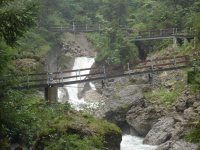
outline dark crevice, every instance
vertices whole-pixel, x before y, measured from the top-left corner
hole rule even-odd
[[[126,134],[130,134],[130,125],[128,124],[126,120],[125,121],[117,122],[117,126],[121,129],[123,135]]]
[[[147,56],[147,54],[145,54],[144,49],[142,49],[141,45],[143,45],[139,42],[135,42],[135,45],[138,47],[139,57],[141,60],[145,60]]]

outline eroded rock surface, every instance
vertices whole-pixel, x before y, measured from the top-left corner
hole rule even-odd
[[[173,125],[174,127],[175,122],[173,118],[174,117],[169,117],[165,118],[154,125],[152,129],[151,129],[143,141],[144,144],[153,145],[159,145],[167,141],[172,137],[172,133],[174,130]]]
[[[160,110],[156,110],[153,106],[151,106],[147,108],[136,107],[132,107],[131,110],[128,111],[126,118],[127,122],[138,131],[141,136],[146,136],[147,134],[152,128],[155,123],[157,123],[158,119],[161,117]]]

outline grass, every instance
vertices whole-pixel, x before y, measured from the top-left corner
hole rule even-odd
[[[118,96],[114,96],[114,99],[116,99],[120,100],[122,98]]]
[[[160,102],[166,105],[168,106],[166,107],[170,107],[171,106],[170,103],[176,102],[177,98],[181,95],[182,92],[186,90],[185,83],[183,81],[179,81],[172,85],[172,89],[174,90],[170,91],[164,86],[164,85],[160,88],[155,89],[153,92],[145,93],[142,94],[146,97],[145,98],[151,101],[155,101]],[[170,80],[168,83],[172,83]]]

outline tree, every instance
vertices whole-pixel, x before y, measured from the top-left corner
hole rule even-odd
[[[37,25],[34,20],[34,18],[38,17],[39,4],[35,3],[31,3],[30,5],[26,5],[24,8],[20,9],[11,9],[9,10],[3,9],[3,6],[7,5],[9,4],[4,1],[6,0],[1,0],[0,3],[0,12],[0,21],[1,19],[0,26],[0,38],[3,38],[7,45],[14,46],[19,38],[21,37],[31,28]]]
[[[13,51],[11,47],[16,46],[18,39],[23,36],[26,32],[30,30],[30,28],[36,26],[34,19],[38,16],[39,5],[35,3],[31,3],[27,5],[20,9],[11,9],[5,8],[14,0],[7,1],[9,0],[0,0],[0,57],[0,149],[2,145],[2,141],[8,141],[17,131],[21,129],[23,125],[22,121],[27,117],[27,114],[16,109],[14,109],[14,105],[23,102],[23,96],[21,92],[11,90],[10,87],[15,83],[14,79],[10,79],[8,76],[10,73],[10,68],[11,60],[15,57],[15,53]],[[5,140],[5,136],[6,138],[8,140]]]
[[[106,3],[102,10],[102,14],[104,15],[105,19],[106,19],[111,22],[112,26],[120,25],[121,24],[127,19],[129,14],[128,11],[128,1],[126,0],[109,0],[104,2]]]

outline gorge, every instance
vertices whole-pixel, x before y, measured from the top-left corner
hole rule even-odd
[[[63,0],[0,0],[0,137],[0,150],[122,150],[200,150],[200,85],[200,63],[199,51],[200,47],[200,0]],[[72,71],[71,70],[90,67],[94,69],[87,69]],[[71,81],[66,84],[62,81]],[[71,85],[69,83],[79,83]],[[69,80],[73,78],[75,81]]]
[[[181,71],[170,71],[156,74],[155,83],[157,84],[153,85],[149,84],[148,78],[146,75],[133,77],[121,78],[112,80],[107,82],[107,88],[101,90],[101,83],[97,82],[91,83],[87,85],[73,85],[67,88],[69,96],[69,101],[77,110],[77,102],[84,103],[84,97],[88,94],[85,91],[83,97],[79,92],[79,97],[82,97],[80,100],[78,97],[78,88],[83,88],[82,90],[88,91],[92,89],[92,86],[95,86],[95,88],[101,95],[98,100],[93,100],[101,104],[101,107],[97,104],[92,114],[98,117],[103,118],[109,121],[118,125],[124,134],[122,138],[123,140],[121,143],[121,150],[130,149],[140,150],[150,149],[155,150],[158,146],[158,150],[164,147],[163,150],[167,147],[170,147],[175,150],[182,145],[189,149],[198,147],[195,144],[186,143],[182,140],[183,136],[189,132],[189,127],[188,129],[183,127],[179,129],[172,127],[171,129],[167,129],[171,126],[181,127],[183,123],[187,124],[188,119],[192,118],[185,118],[181,113],[192,109],[187,106],[182,107],[182,96],[180,95],[176,98],[181,99],[176,104],[172,102],[168,102],[168,99],[164,99],[165,103],[148,100],[145,95],[151,91],[158,92],[159,88],[165,88],[169,92],[173,91],[172,87],[177,86],[182,82],[186,82],[186,74],[181,76]],[[70,68],[76,69],[87,68],[95,65],[94,58],[79,57],[75,59],[74,66]],[[196,98],[190,96],[184,100],[185,104],[188,103],[192,104],[196,101],[198,101],[198,95]],[[159,52],[149,57],[155,59],[162,58],[166,53]],[[169,53],[174,54],[173,49],[169,45],[167,55],[169,55]],[[181,135],[172,135],[172,131],[178,133],[183,134]],[[154,128],[157,124],[161,124],[159,128],[155,130]],[[154,146],[143,145],[143,140],[145,144],[149,144]],[[165,105],[169,103],[170,105],[167,109]],[[193,114],[194,110],[191,110],[193,116],[198,114]],[[155,137],[158,131],[159,137]],[[191,89],[184,88],[182,90],[189,90]],[[164,126],[164,124],[168,124],[169,121],[169,125]],[[166,130],[166,132],[161,132],[162,130]],[[69,89],[73,87],[73,90]],[[170,117],[174,115],[174,118]],[[185,133],[181,133],[184,130]],[[146,137],[143,139],[140,137]],[[151,141],[148,141],[150,137]],[[179,144],[179,139],[181,144]],[[176,139],[175,141],[172,139]],[[167,144],[170,142],[171,144]],[[164,146],[161,144],[165,144]]]

